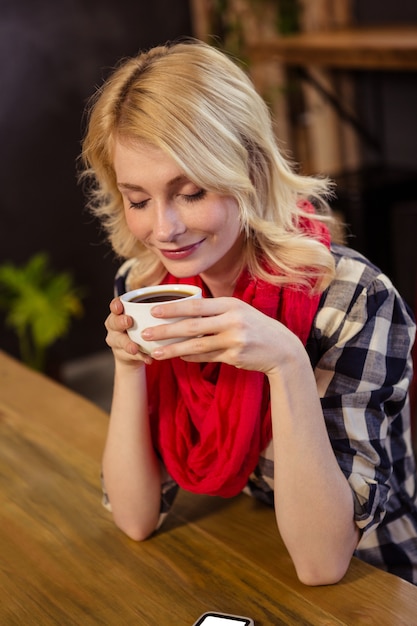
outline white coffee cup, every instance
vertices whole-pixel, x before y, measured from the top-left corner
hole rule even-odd
[[[123,304],[124,312],[133,318],[133,325],[127,331],[130,339],[139,345],[143,351],[149,354],[155,349],[160,346],[178,342],[185,340],[187,338],[174,338],[156,341],[147,341],[142,338],[141,333],[145,328],[180,321],[185,318],[184,317],[159,319],[152,316],[150,311],[154,306],[176,300],[190,300],[202,298],[202,292],[201,288],[193,285],[179,284],[169,284],[167,285],[158,285],[136,289],[123,294],[120,298]]]

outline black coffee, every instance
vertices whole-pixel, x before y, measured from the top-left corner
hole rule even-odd
[[[168,291],[166,292],[160,292],[156,294],[152,295],[137,296],[132,298],[130,301],[136,303],[159,303],[176,300],[191,296],[192,294],[188,292],[174,291],[176,292]]]

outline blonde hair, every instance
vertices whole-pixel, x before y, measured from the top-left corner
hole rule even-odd
[[[121,195],[117,187],[113,163],[113,148],[116,139],[145,142],[163,150],[172,157],[189,179],[203,189],[234,197],[240,208],[241,227],[246,236],[246,262],[252,275],[274,283],[310,284],[312,278],[317,279],[316,290],[322,291],[333,277],[334,263],[327,246],[299,231],[298,222],[304,214],[300,200],[309,199],[321,209],[314,219],[326,221],[328,180],[295,173],[278,148],[268,108],[245,72],[223,53],[209,45],[194,40],[159,46],[123,61],[92,99],[81,158],[84,168],[81,178],[89,181],[89,207],[102,222],[115,252],[123,258],[137,257],[141,283],[160,280],[166,271],[154,254],[134,238],[126,226]]]

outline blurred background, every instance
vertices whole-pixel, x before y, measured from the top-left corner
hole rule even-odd
[[[224,0],[117,0],[0,0],[0,138],[0,265],[25,266],[39,251],[47,254],[53,273],[70,272],[75,286],[82,289],[83,314],[71,321],[69,332],[51,346],[52,359],[60,364],[58,375],[68,384],[87,395],[91,392],[86,380],[102,368],[101,388],[111,392],[111,360],[105,345],[104,321],[112,294],[114,273],[119,265],[96,222],[87,213],[81,187],[76,182],[76,160],[80,150],[86,102],[121,57],[135,54],[138,50],[191,34],[233,54],[247,68],[275,116],[278,140],[304,173],[329,174],[338,184],[333,208],[347,226],[341,229],[347,244],[365,253],[392,278],[411,307],[415,307],[417,278],[417,117],[417,3],[413,0]],[[5,323],[8,310],[0,311],[0,348],[20,358],[20,347],[16,332]],[[363,40],[343,46],[345,29],[362,32]],[[108,406],[108,394],[101,403]]]

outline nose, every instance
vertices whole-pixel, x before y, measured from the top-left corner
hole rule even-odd
[[[180,214],[173,204],[165,203],[161,203],[155,208],[153,234],[157,241],[162,242],[169,242],[174,241],[177,237],[185,232],[186,228],[185,224],[182,222]]]

